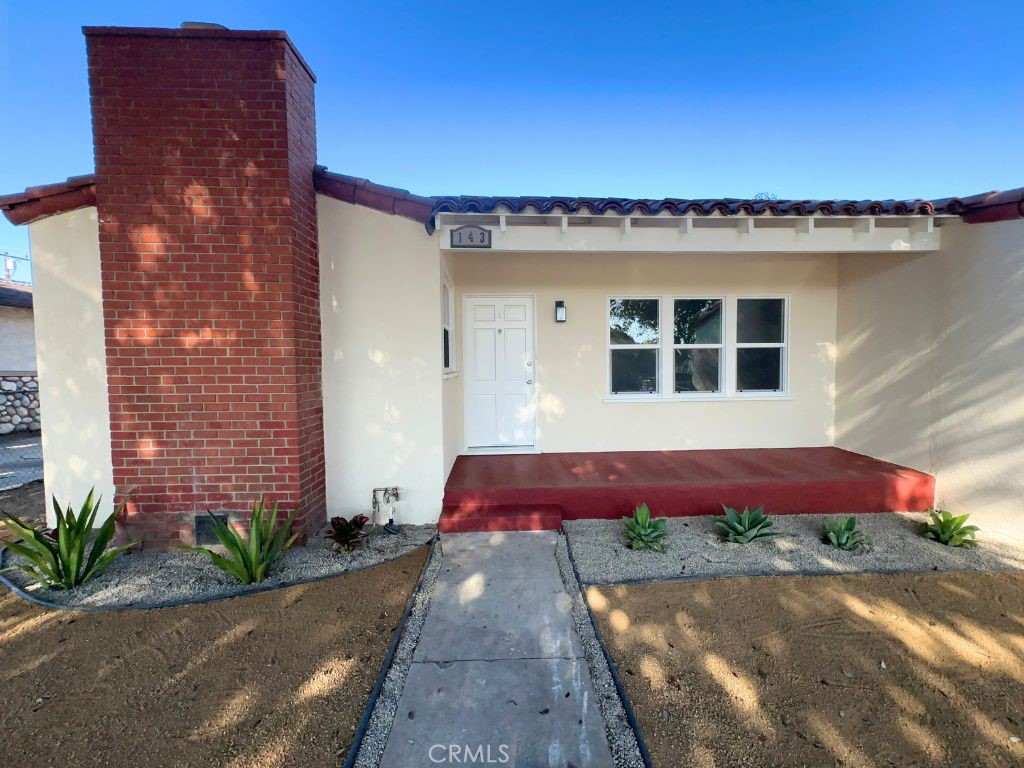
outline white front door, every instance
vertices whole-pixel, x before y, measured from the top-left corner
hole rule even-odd
[[[530,446],[534,445],[535,417],[534,303],[532,297],[465,297],[464,302],[464,330],[465,430],[467,446],[471,448],[514,446]]]

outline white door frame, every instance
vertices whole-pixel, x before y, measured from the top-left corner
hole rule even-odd
[[[538,347],[537,294],[529,292],[474,292],[461,295],[462,355],[463,402],[462,407],[463,427],[462,454],[507,454],[540,453],[537,432],[537,389],[539,381]],[[468,444],[468,432],[466,428],[467,396],[469,384],[467,356],[471,347],[469,337],[471,325],[468,319],[469,301],[483,299],[504,299],[507,298],[530,298],[533,307],[532,330],[533,384],[531,405],[534,411],[533,446],[495,446],[475,447]]]

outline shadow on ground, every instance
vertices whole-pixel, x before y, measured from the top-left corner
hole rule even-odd
[[[1024,578],[1021,574],[965,573],[751,578],[589,587],[587,597],[621,673],[656,766],[1010,766],[1024,762]]]
[[[4,591],[0,599],[0,751],[10,764],[25,768],[59,765],[94,766],[228,766],[232,768],[337,765],[343,761],[390,640],[428,555],[426,548],[373,568],[316,583],[206,604],[160,610],[111,613],[67,613],[37,608]]]

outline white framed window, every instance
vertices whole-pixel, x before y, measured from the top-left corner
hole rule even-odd
[[[781,297],[738,297],[736,301],[736,328],[735,389],[738,394],[751,393],[781,393],[786,391],[787,301]]]
[[[724,297],[710,298],[673,298],[672,303],[672,371],[673,393],[679,395],[695,393],[710,394],[721,393],[723,389],[724,355]]]
[[[455,293],[451,280],[446,273],[442,272],[441,280],[442,353],[443,374],[454,374],[456,370],[455,300]]]
[[[610,298],[608,304],[609,389],[612,396],[658,396],[660,392],[660,375],[661,325],[660,314],[661,300],[657,298]]]
[[[608,398],[632,401],[787,398],[788,389],[788,344],[789,300],[787,296],[721,295],[611,297],[607,300],[608,356]]]

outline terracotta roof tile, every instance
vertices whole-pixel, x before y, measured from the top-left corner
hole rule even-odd
[[[519,213],[530,211],[542,214],[605,215],[662,215],[683,216],[691,214],[700,216],[765,215],[789,216],[838,215],[844,216],[931,215],[942,213],[961,214],[962,202],[957,198],[951,198],[938,205],[934,202],[920,199],[903,201],[895,200],[774,200],[748,199],[647,199],[556,197],[482,197],[461,196],[437,198],[433,212],[488,213],[500,212]]]
[[[314,170],[314,185],[318,192],[342,201],[364,206],[392,214],[399,215],[426,224],[432,221],[432,211],[436,199],[416,195],[402,189],[380,185],[364,179],[331,172],[321,165]]]
[[[424,197],[399,188],[380,185],[365,179],[332,172],[318,165],[313,174],[314,187],[321,194],[423,223],[428,232],[433,232],[435,215],[439,213],[522,213],[588,215],[695,215],[854,216],[959,215],[969,224],[1024,217],[1024,188],[933,200],[772,200],[731,198],[711,199],[647,199],[582,197],[478,196]],[[89,175],[70,178],[65,182],[30,188],[24,192],[0,197],[0,209],[13,224],[25,224],[52,215],[95,204],[95,176]]]
[[[17,225],[27,224],[49,216],[96,204],[94,174],[68,178],[65,182],[27,188],[24,192],[0,196],[0,209],[11,223]]]

